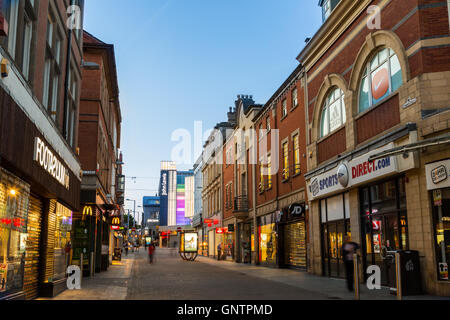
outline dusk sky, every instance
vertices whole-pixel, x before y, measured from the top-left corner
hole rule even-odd
[[[142,205],[142,196],[153,196],[158,192],[160,160],[171,160],[171,151],[178,143],[171,141],[172,132],[180,128],[194,132],[194,121],[203,121],[203,131],[213,128],[217,122],[226,121],[226,114],[239,94],[253,95],[256,103],[264,104],[280,86],[298,64],[295,58],[305,45],[305,38],[312,37],[321,25],[321,11],[317,0],[312,1],[286,0],[281,1],[269,0],[129,0],[87,0],[86,4],[84,28],[102,41],[115,45],[123,122],[121,148],[124,154],[126,182],[126,198],[136,199],[136,206]],[[183,170],[191,169],[197,155],[192,154],[192,163],[178,167]],[[133,203],[126,201],[126,209],[133,209]],[[142,208],[136,208],[136,212],[142,212]]]

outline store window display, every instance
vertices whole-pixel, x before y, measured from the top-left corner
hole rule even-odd
[[[57,203],[56,208],[56,217],[55,240],[55,249],[54,253],[55,257],[54,262],[54,280],[60,280],[65,278],[66,269],[69,263],[70,253],[72,245],[70,239],[71,239],[72,223],[72,211],[59,203]]]
[[[349,193],[339,195],[321,200],[320,206],[321,210],[322,232],[323,258],[323,272],[325,276],[340,278],[345,277],[345,268],[343,264],[342,253],[342,246],[346,235],[351,238],[350,214]]]
[[[23,290],[24,274],[26,253],[27,233],[27,222],[29,194],[29,185],[9,174],[5,170],[1,169],[0,174],[1,175],[0,182],[0,297],[5,296],[19,292]]]
[[[408,227],[406,204],[405,177],[402,177],[360,189],[361,209],[361,221],[363,245],[362,244],[364,258],[363,260],[364,266],[377,265],[381,268],[382,276],[381,280],[383,285],[391,285],[388,275],[390,265],[386,255],[387,251],[404,250],[409,250]]]
[[[263,264],[276,264],[277,251],[276,232],[274,223],[270,224],[259,226],[259,236],[260,262]]]
[[[438,279],[442,281],[449,281],[449,276],[448,269],[450,262],[450,188],[440,190],[433,191],[433,203],[434,219],[436,238],[436,252],[438,271]]]

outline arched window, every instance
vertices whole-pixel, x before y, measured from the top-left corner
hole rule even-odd
[[[365,69],[360,89],[359,102],[359,112],[363,112],[379,102],[397,90],[402,85],[403,81],[402,71],[398,57],[393,50],[389,48],[385,48],[377,53],[370,63],[368,63]]]
[[[321,122],[321,138],[331,133],[345,124],[346,120],[346,113],[344,99],[344,93],[341,89],[336,87],[337,88],[333,88],[327,97],[322,111]]]

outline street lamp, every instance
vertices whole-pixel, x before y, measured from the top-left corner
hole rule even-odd
[[[133,219],[134,217],[134,227],[136,227],[135,213],[136,205],[136,200],[128,199],[126,199],[126,201],[130,201],[134,202]],[[129,215],[128,217],[128,225],[129,223]]]

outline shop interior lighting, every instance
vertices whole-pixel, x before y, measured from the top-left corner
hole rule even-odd
[[[17,193],[15,189],[11,189],[10,191],[10,195],[15,196],[16,196],[16,192]]]

